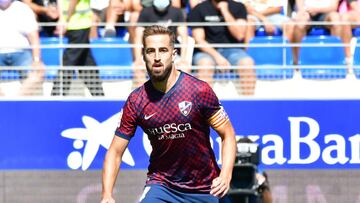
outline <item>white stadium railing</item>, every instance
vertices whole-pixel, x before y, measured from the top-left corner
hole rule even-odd
[[[248,49],[257,48],[263,51],[270,48],[278,48],[283,50],[282,54],[283,62],[279,64],[259,64],[255,59],[255,67],[232,66],[228,67],[209,67],[191,66],[191,74],[201,78],[214,80],[211,84],[218,95],[221,99],[286,98],[359,98],[358,90],[360,86],[360,64],[355,62],[345,63],[345,58],[342,64],[323,64],[311,63],[295,65],[286,62],[287,55],[292,53],[285,48],[297,47],[320,48],[335,48],[342,49],[346,46],[352,47],[352,51],[360,49],[355,36],[350,44],[338,43],[291,43],[284,40],[280,43],[260,43],[212,44],[208,46],[219,47],[239,47]],[[37,97],[46,98],[69,98],[73,97],[82,98],[108,98],[125,99],[130,92],[134,89],[143,78],[138,78],[134,73],[144,71],[145,67],[135,67],[130,62],[126,65],[100,65],[93,67],[76,66],[64,67],[61,61],[61,54],[65,48],[78,48],[125,49],[129,50],[139,45],[127,43],[99,44],[100,43],[78,44],[56,43],[58,44],[41,44],[40,47],[43,53],[47,53],[56,50],[58,54],[59,65],[45,65],[43,70],[34,70],[30,67],[0,67],[0,99]],[[254,95],[244,94],[251,78],[245,77],[239,78],[238,70],[255,70],[241,73],[243,77],[250,73],[256,73],[256,83]],[[92,95],[83,81],[94,80],[96,71],[100,71],[100,79],[102,83],[104,95],[95,86]],[[59,95],[52,96],[52,91],[56,77],[59,77],[60,84]],[[63,95],[62,85],[71,78],[70,90],[67,95]],[[215,75],[212,77],[205,72],[201,75],[196,74],[199,69],[215,69]],[[74,70],[74,75],[69,76],[63,75],[57,76],[58,70]],[[0,50],[4,48],[29,49],[34,47],[5,47],[0,45]],[[206,26],[223,26],[224,23],[211,24],[201,23]],[[118,23],[119,26],[135,26],[130,23]],[[199,48],[198,44],[192,43],[190,49]],[[140,23],[136,25],[146,26],[152,24],[146,23]],[[185,23],[190,27],[200,23]],[[325,21],[317,24],[329,25]],[[174,27],[183,23],[172,23]],[[265,51],[263,57],[272,57],[267,55]],[[319,57],[323,54],[320,49]],[[339,21],[338,25],[345,24]],[[40,24],[44,25],[55,25],[53,24]]]

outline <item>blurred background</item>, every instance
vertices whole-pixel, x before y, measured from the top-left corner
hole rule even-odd
[[[360,91],[360,1],[352,0],[144,0],[0,0],[0,202],[99,202],[101,193],[101,171],[105,153],[110,144],[120,117],[120,111],[130,92],[141,85],[147,78],[141,51],[142,45],[142,32],[146,26],[157,24],[168,26],[177,34],[175,46],[179,52],[175,62],[177,68],[209,83],[221,101],[233,123],[238,139],[249,138],[257,150],[245,145],[245,151],[249,157],[256,155],[258,160],[237,161],[236,165],[243,177],[234,172],[232,195],[241,197],[237,202],[318,203],[360,203],[359,169],[360,165]],[[114,196],[117,202],[136,202],[140,196],[144,185],[151,146],[142,130],[138,129],[125,154],[117,182]],[[211,140],[217,161],[220,165],[220,138],[212,131]],[[272,200],[264,200],[262,185],[264,181],[258,175],[264,173]],[[238,144],[239,155],[244,147]]]

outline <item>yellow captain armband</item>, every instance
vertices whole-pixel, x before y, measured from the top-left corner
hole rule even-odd
[[[223,107],[221,107],[217,112],[208,119],[208,123],[215,129],[222,126],[228,122],[229,120],[229,118]]]

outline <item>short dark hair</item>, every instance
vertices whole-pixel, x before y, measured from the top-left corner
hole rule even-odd
[[[145,40],[148,36],[160,34],[165,34],[169,36],[170,38],[170,44],[173,48],[174,46],[175,38],[175,34],[168,28],[164,26],[158,25],[154,25],[146,27],[144,31],[143,30],[143,35],[142,42],[145,47]]]

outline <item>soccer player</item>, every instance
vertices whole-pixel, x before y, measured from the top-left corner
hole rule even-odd
[[[150,156],[150,164],[148,168],[147,179],[143,194],[140,199],[140,203],[183,202],[201,202],[212,203],[230,201],[225,195],[229,190],[233,167],[235,161],[236,145],[234,129],[226,113],[215,94],[208,84],[176,69],[174,63],[176,52],[174,48],[174,33],[165,27],[156,25],[145,28],[143,35],[143,57],[150,80],[130,94],[123,108],[123,113],[119,127],[116,129],[114,138],[105,158],[102,179],[103,187],[101,203],[115,202],[112,196],[113,189],[120,166],[123,154],[130,140],[135,133],[136,127],[140,126],[147,134],[153,150]],[[218,167],[215,156],[210,143],[210,126],[218,133],[222,140],[222,170]]]

